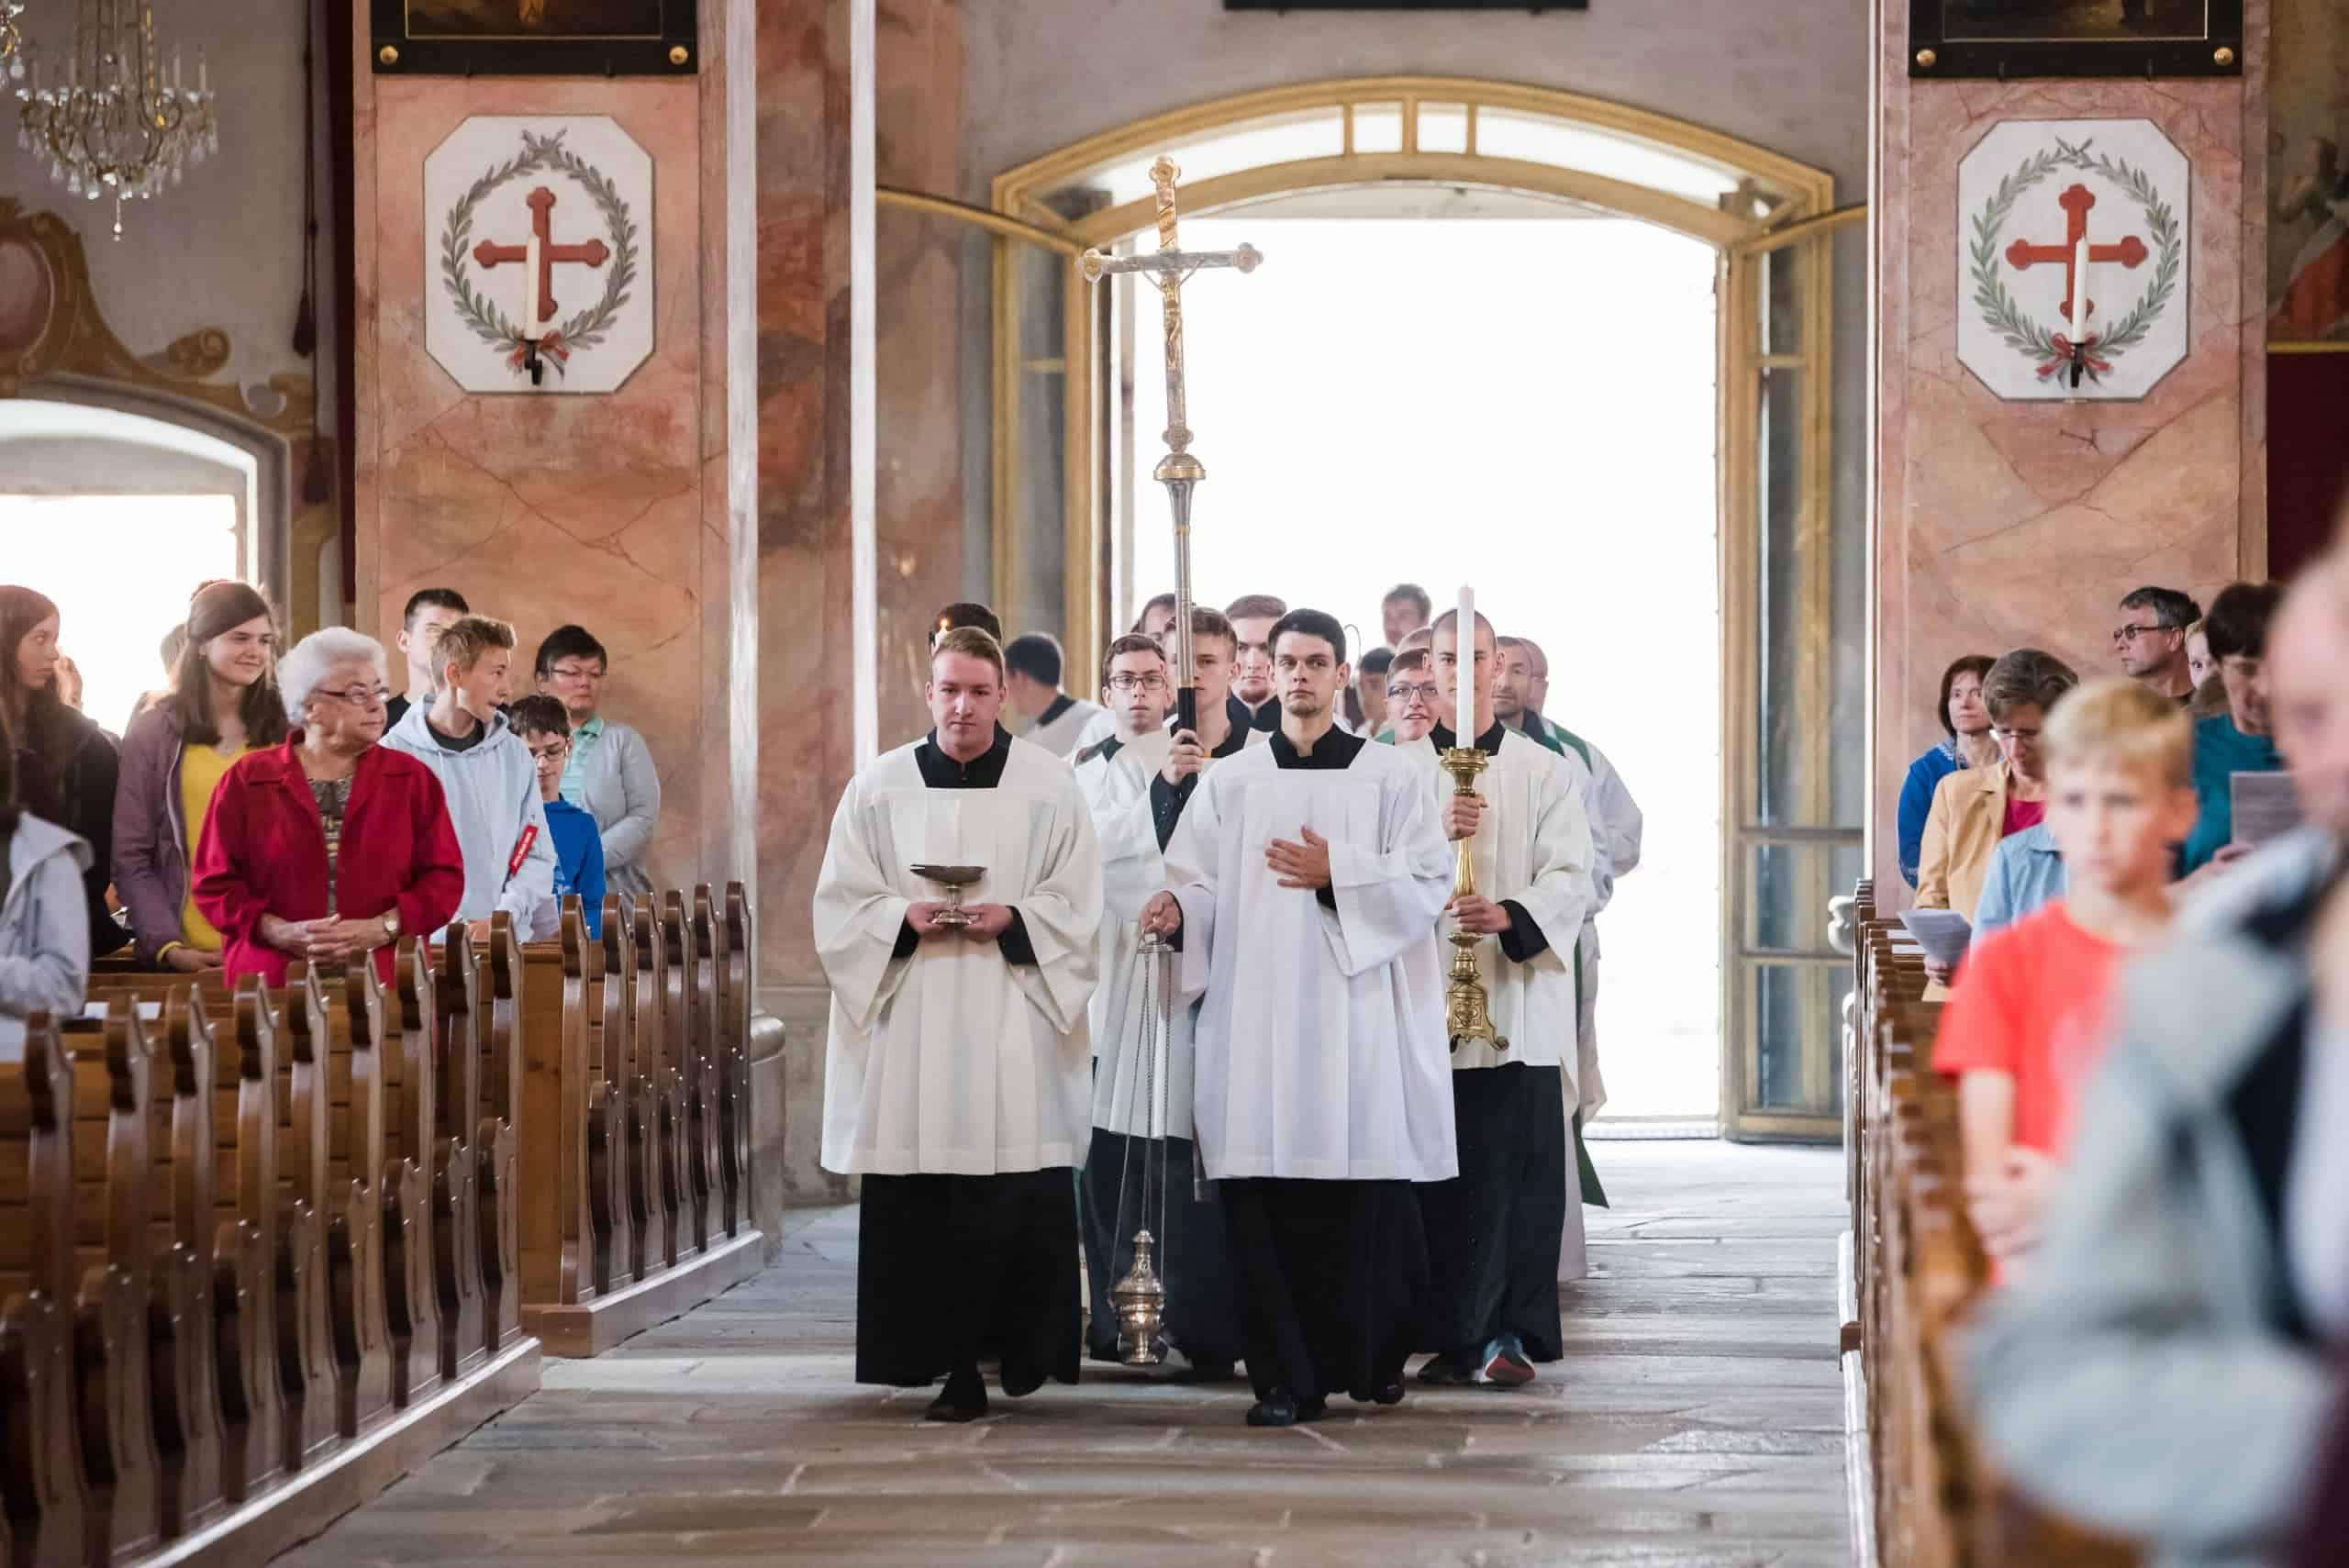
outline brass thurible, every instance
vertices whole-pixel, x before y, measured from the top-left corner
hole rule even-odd
[[[1456,928],[1450,939],[1455,948],[1447,987],[1447,1031],[1452,1051],[1456,1051],[1464,1040],[1487,1041],[1497,1053],[1507,1053],[1510,1044],[1496,1029],[1490,1016],[1488,996],[1481,982],[1475,951],[1482,937]],[[1457,795],[1474,795],[1475,778],[1488,764],[1487,755],[1475,746],[1447,748],[1441,754],[1441,765],[1452,775]],[[1473,859],[1473,837],[1457,840],[1454,898],[1476,893]]]

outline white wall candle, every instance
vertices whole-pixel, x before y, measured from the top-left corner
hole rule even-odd
[[[1475,745],[1476,736],[1474,727],[1473,669],[1475,648],[1474,595],[1471,588],[1464,584],[1460,588],[1456,612],[1455,644],[1455,744],[1464,748]]]
[[[541,259],[541,243],[534,228],[527,243],[525,263],[525,306],[521,335],[527,339],[534,340],[539,337],[541,305],[540,287]]]
[[[2088,239],[2084,236],[2076,244],[2073,272],[2070,330],[2071,340],[2076,346],[2085,342],[2087,334],[2087,285],[2090,262],[2090,248]]]

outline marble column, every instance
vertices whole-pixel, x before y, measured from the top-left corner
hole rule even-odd
[[[2145,583],[2182,588],[2205,600],[2237,575],[2265,570],[2264,348],[2265,202],[2252,184],[2264,185],[2267,0],[2246,0],[2243,75],[2189,80],[1931,81],[1909,77],[1908,0],[1878,0],[1877,158],[1872,198],[1875,248],[1875,668],[1872,697],[1873,870],[1881,906],[1905,900],[1892,826],[1908,762],[1941,735],[1932,711],[1940,673],[1956,656],[2032,645],[2057,653],[2086,675],[2120,673],[2108,639],[2120,596]],[[2133,117],[2155,122],[2191,161],[2188,357],[2140,402],[2002,403],[1959,364],[1955,342],[1961,295],[1956,181],[1959,161],[1998,121]]]

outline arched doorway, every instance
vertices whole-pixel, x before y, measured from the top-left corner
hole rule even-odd
[[[1226,98],[1114,128],[1005,172],[992,182],[990,211],[965,210],[990,249],[987,496],[984,584],[1008,623],[1057,626],[1077,668],[1086,666],[1130,605],[1134,472],[1148,473],[1155,436],[1130,432],[1131,331],[1112,292],[1084,286],[1074,263],[1084,247],[1128,248],[1151,224],[1146,166],[1163,151],[1183,165],[1186,217],[1204,218],[1352,193],[1450,192],[1464,199],[1562,206],[1656,225],[1715,250],[1716,529],[1720,604],[1720,1121],[1733,1136],[1819,1138],[1840,1132],[1841,1066],[1835,1021],[1844,968],[1824,941],[1827,898],[1858,873],[1861,830],[1837,821],[1829,781],[1835,649],[1830,615],[1831,231],[1859,215],[1836,211],[1831,175],[1705,128],[1599,99],[1517,84],[1437,77],[1381,77],[1301,84]],[[885,190],[882,201],[945,215],[952,204]]]

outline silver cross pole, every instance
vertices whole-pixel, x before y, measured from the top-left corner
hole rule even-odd
[[[1093,283],[1111,274],[1132,273],[1148,276],[1162,295],[1168,426],[1163,435],[1168,450],[1152,476],[1166,487],[1172,509],[1174,533],[1176,665],[1179,673],[1177,728],[1197,731],[1197,692],[1192,651],[1189,540],[1192,493],[1207,471],[1189,449],[1193,433],[1187,425],[1181,286],[1197,270],[1231,268],[1244,274],[1252,272],[1262,261],[1261,253],[1245,244],[1231,251],[1185,252],[1177,243],[1176,164],[1162,155],[1150,170],[1156,194],[1159,250],[1149,256],[1114,257],[1094,249],[1081,256],[1083,274]]]

